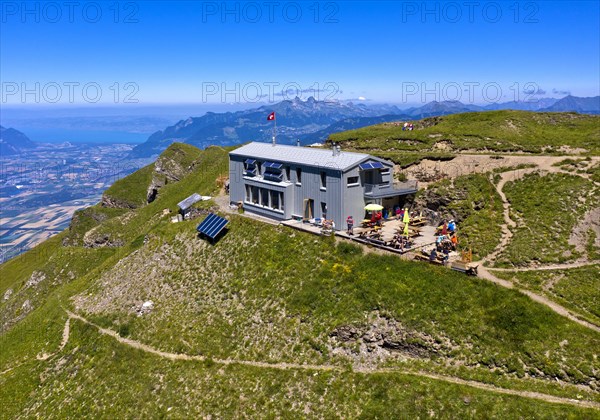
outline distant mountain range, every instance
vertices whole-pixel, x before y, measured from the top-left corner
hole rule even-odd
[[[35,148],[37,145],[27,137],[24,133],[12,128],[6,128],[0,125],[0,156],[4,156],[22,153],[28,149]]]
[[[174,142],[184,142],[203,148],[212,145],[228,146],[252,140],[257,141],[270,141],[273,134],[273,122],[266,120],[267,115],[274,111],[277,117],[277,142],[284,144],[294,144],[298,139],[303,144],[325,141],[330,134],[369,125],[392,121],[404,121],[459,113],[511,109],[516,110],[556,112],[567,111],[596,114],[600,114],[600,97],[586,98],[568,96],[562,99],[544,98],[534,101],[515,101],[503,103],[495,103],[484,107],[465,104],[458,101],[431,102],[424,105],[403,110],[394,105],[367,105],[363,103],[324,101],[318,101],[311,97],[304,101],[298,98],[283,101],[275,104],[242,111],[221,113],[207,112],[203,117],[190,117],[151,135],[147,141],[135,147],[131,153],[133,157],[149,157],[161,152]]]
[[[554,112],[574,112],[590,114],[600,114],[600,96],[583,98],[584,97],[577,97],[569,95],[559,100],[550,106],[541,111]]]
[[[501,103],[495,103],[488,105],[483,108],[486,110],[512,110],[535,111],[540,111],[545,109],[555,104],[560,99],[552,98],[541,98],[531,101],[513,101]]]

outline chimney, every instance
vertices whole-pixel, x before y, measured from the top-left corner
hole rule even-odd
[[[341,153],[341,147],[338,143],[338,145],[336,145],[336,149],[338,157]]]
[[[332,156],[337,156],[337,148],[336,143],[333,143],[332,148]]]
[[[296,143],[297,147],[300,147],[300,141],[298,138]]]
[[[272,138],[272,145],[273,147],[276,146],[276,139],[274,135]]]

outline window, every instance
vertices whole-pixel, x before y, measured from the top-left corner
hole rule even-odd
[[[388,168],[384,168],[386,169],[381,169],[380,171],[381,175],[389,175],[390,171],[390,169]]]
[[[302,180],[302,169],[300,168],[296,168],[296,182],[297,184],[301,184]]]
[[[258,204],[259,198],[259,191],[258,187],[252,186],[251,188],[250,197],[250,201],[254,204]]]
[[[281,182],[283,179],[283,174],[279,173],[272,172],[270,171],[266,171],[263,176],[265,180],[267,180],[275,182]]]
[[[359,185],[359,178],[358,176],[354,176],[352,177],[348,177],[347,180],[347,185],[350,186],[355,186]]]
[[[271,195],[271,207],[274,209],[279,209],[279,195],[280,193],[276,191],[270,191]]]
[[[269,162],[264,162],[264,171],[263,176],[265,180],[276,182],[280,182],[283,180],[283,176],[282,172],[283,165],[279,163]]]
[[[261,205],[265,207],[268,207],[269,205],[269,190],[261,188],[260,191],[261,201]]]
[[[327,177],[326,172],[322,172],[321,171],[320,176],[321,186],[320,184],[321,189],[326,189],[327,185]]]
[[[256,176],[257,169],[256,165],[256,161],[253,159],[246,159],[244,162],[244,175],[247,176]]]

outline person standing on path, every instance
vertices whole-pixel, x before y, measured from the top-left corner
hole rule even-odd
[[[353,235],[353,229],[354,221],[352,216],[351,215],[347,217],[347,232],[349,235]]]

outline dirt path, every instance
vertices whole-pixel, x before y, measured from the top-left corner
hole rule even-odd
[[[539,271],[556,270],[569,269],[590,266],[599,265],[600,261],[592,261],[583,260],[575,262],[562,264],[552,264],[532,267],[516,268],[493,268],[489,267],[486,269],[490,271],[509,272],[516,272]]]
[[[353,371],[364,374],[396,373],[432,379],[476,388],[501,394],[511,395],[540,400],[551,403],[565,404],[596,409],[600,409],[600,404],[592,401],[569,399],[536,392],[516,390],[498,387],[488,384],[439,374],[417,371],[398,369],[357,368]],[[134,340],[122,337],[115,331],[101,327],[81,316],[67,310],[68,318],[77,320],[94,327],[102,334],[110,336],[120,343],[156,356],[170,360],[203,361],[208,359],[204,356],[165,352]],[[261,368],[283,370],[291,370],[328,371],[344,372],[348,369],[337,366],[327,365],[285,363],[269,363],[257,361],[226,359],[211,359],[214,363],[226,365],[241,365]]]
[[[63,350],[67,343],[69,338],[70,332],[70,323],[71,317],[69,316],[66,321],[65,324],[63,331],[61,342],[57,351],[49,354],[45,353],[36,356],[37,361],[38,360],[46,360],[51,357]]]
[[[478,267],[478,277],[485,279],[506,288],[517,290],[526,295],[533,300],[548,307],[556,313],[573,321],[585,327],[597,332],[600,332],[600,327],[587,321],[580,319],[573,313],[567,309],[553,301],[545,297],[532,292],[531,291],[515,287],[513,283],[509,281],[501,279],[495,276],[488,271],[490,269],[480,266]]]
[[[516,228],[516,224],[510,217],[510,204],[503,190],[505,184],[510,181],[514,181],[521,178],[526,174],[536,171],[537,167],[501,173],[501,178],[495,188],[501,198],[503,207],[503,216],[504,222],[501,226],[502,232],[502,236],[500,242],[493,252],[482,259],[482,263],[493,262],[504,250],[508,245],[513,236],[511,228]]]

